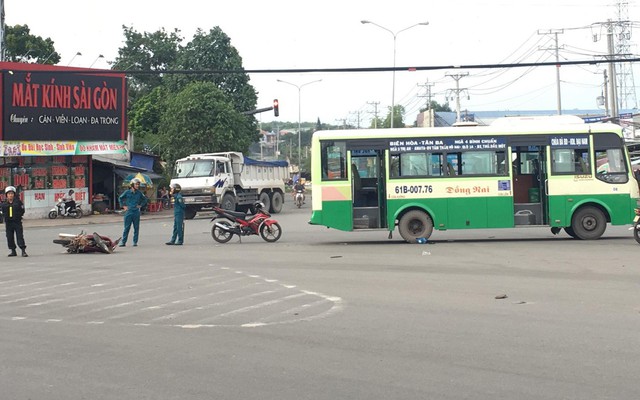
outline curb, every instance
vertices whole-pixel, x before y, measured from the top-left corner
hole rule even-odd
[[[67,218],[45,219],[22,219],[24,229],[36,227],[52,227],[63,226],[86,225],[98,224],[119,223],[123,223],[123,215],[116,213],[110,214],[86,215],[81,219]],[[173,210],[162,210],[164,211],[150,213],[148,212],[141,216],[141,220],[147,220],[173,218]],[[2,231],[6,231],[5,224],[2,224]]]

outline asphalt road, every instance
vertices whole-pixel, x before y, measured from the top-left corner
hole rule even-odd
[[[309,209],[296,210],[289,201],[277,218],[285,231],[280,241],[271,245],[254,236],[220,246],[211,239],[209,219],[204,215],[187,222],[185,246],[166,246],[173,222],[165,213],[143,220],[139,247],[118,248],[114,254],[69,255],[51,241],[61,232],[95,231],[116,239],[122,232],[121,219],[92,217],[78,221],[27,223],[26,237],[30,258],[0,258],[0,399],[207,399],[640,399],[637,373],[640,369],[640,249],[626,227],[609,227],[601,241],[576,241],[541,228],[435,232],[429,245],[406,245],[397,235],[389,241],[385,232],[346,233],[307,225]]]

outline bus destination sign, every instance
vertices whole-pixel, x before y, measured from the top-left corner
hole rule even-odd
[[[507,150],[506,138],[502,137],[467,137],[465,138],[426,138],[404,139],[393,139],[389,140],[389,149],[392,153],[407,152],[431,152],[454,151],[468,151],[491,150]]]

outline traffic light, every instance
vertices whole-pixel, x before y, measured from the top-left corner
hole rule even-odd
[[[274,99],[273,102],[273,106],[274,116],[277,117],[279,116],[279,104],[278,99]]]

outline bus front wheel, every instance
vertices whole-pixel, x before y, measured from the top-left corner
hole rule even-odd
[[[592,240],[600,238],[605,231],[606,227],[606,218],[603,212],[598,208],[590,206],[580,208],[573,216],[571,228],[576,238],[583,240]]]
[[[426,239],[430,237],[433,231],[433,220],[425,213],[418,210],[412,210],[402,216],[398,224],[399,233],[406,242],[411,243],[417,243],[417,238],[424,238]]]

